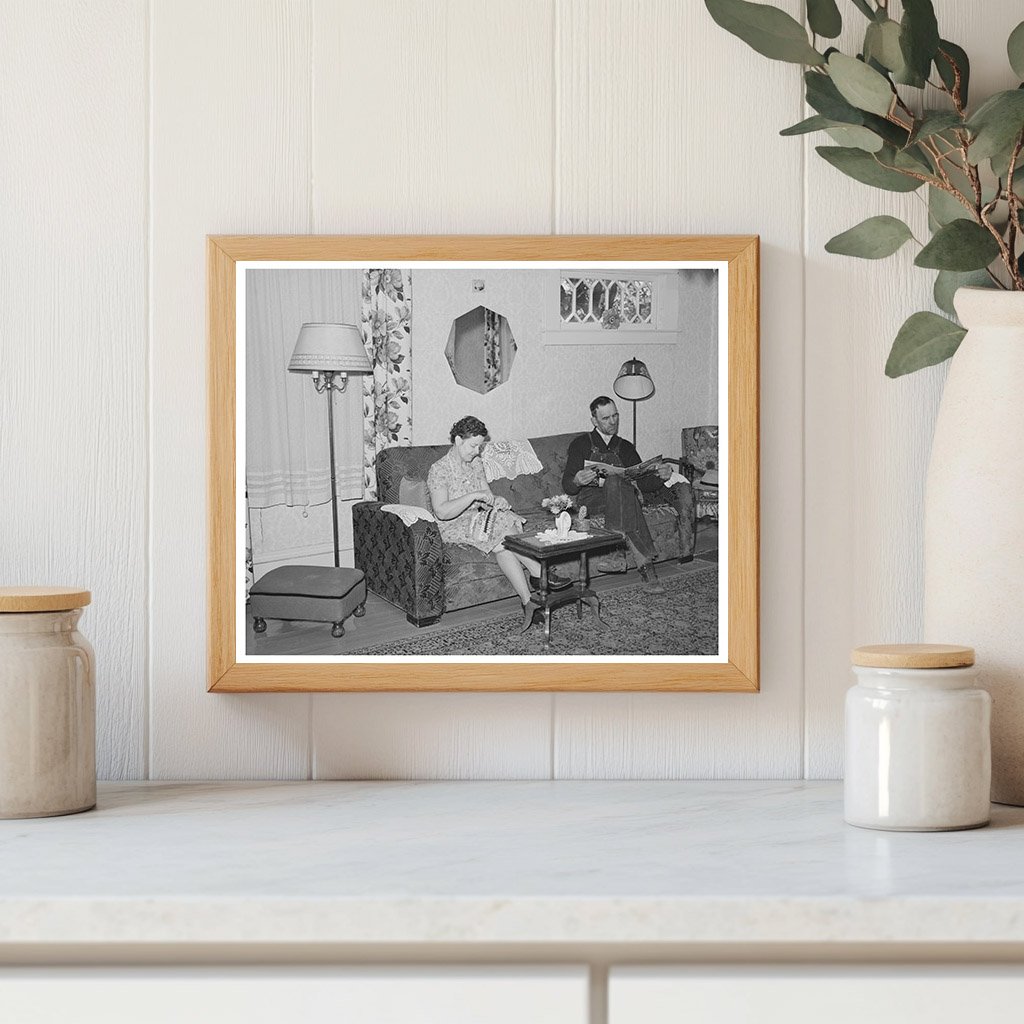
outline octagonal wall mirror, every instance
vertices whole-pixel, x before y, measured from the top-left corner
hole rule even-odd
[[[482,305],[458,317],[452,323],[445,354],[457,383],[478,393],[487,393],[509,380],[517,349],[515,340],[506,317]]]

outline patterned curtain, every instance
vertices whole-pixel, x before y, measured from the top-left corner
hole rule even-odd
[[[373,373],[363,375],[364,442],[363,455],[363,493],[366,500],[376,499],[375,459],[378,451],[390,447],[411,445],[411,318],[412,296],[410,271],[401,269],[372,269],[365,272],[362,285],[362,327],[367,353],[373,367]]]
[[[484,312],[484,392],[490,392],[502,382],[501,323],[500,315],[485,307]]]

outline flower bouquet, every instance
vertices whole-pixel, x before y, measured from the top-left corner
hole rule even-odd
[[[561,513],[576,505],[572,497],[566,494],[560,494],[542,499],[541,505],[548,509],[556,516]]]

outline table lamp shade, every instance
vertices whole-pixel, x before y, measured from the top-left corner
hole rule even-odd
[[[372,368],[364,347],[362,332],[359,327],[348,324],[324,323],[304,323],[301,328],[288,367],[288,371],[313,373],[321,371],[330,371],[346,373],[371,373]]]
[[[642,361],[634,358],[624,362],[613,385],[614,392],[618,397],[629,400],[636,401],[645,399],[654,393],[655,386],[646,366]]]

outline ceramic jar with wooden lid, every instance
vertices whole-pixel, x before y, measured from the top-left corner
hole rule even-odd
[[[90,592],[69,588],[0,588],[0,818],[24,818],[68,814],[90,809],[96,802],[94,656],[91,646],[76,628],[83,607],[90,603]]]
[[[990,741],[990,698],[986,691],[977,687],[973,648],[950,645],[919,644],[858,647],[850,654],[857,683],[846,695],[844,800],[845,820],[852,825],[883,830],[932,831],[977,828],[990,822],[991,750]]]

